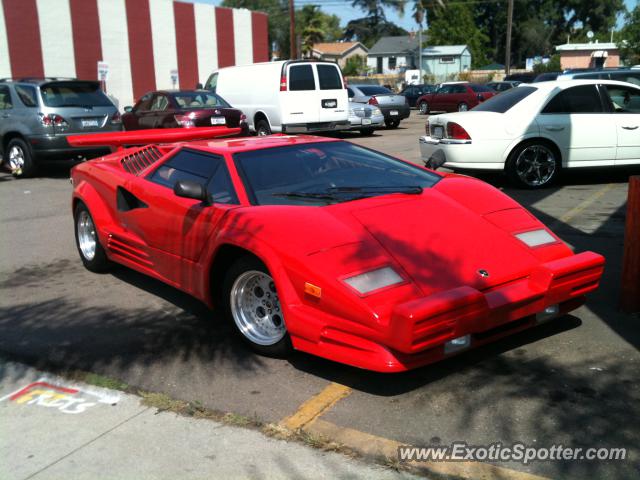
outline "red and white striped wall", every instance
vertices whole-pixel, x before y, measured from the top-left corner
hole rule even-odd
[[[118,99],[120,108],[130,105],[148,90],[172,88],[171,71],[176,69],[179,74],[179,87],[191,89],[199,82],[204,83],[212,71],[221,67],[268,61],[268,30],[266,14],[242,9],[223,8],[201,3],[191,3],[169,0],[0,0],[0,77],[53,76],[97,80],[97,61],[103,61],[109,64],[108,93]]]

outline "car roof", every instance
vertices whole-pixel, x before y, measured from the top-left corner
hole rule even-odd
[[[640,88],[639,86],[626,82],[614,80],[594,79],[573,79],[569,80],[559,80],[526,84],[521,84],[514,88],[527,87],[525,86],[536,88],[542,91],[546,90],[561,89],[565,89],[573,86],[584,85],[607,84],[605,85],[631,86],[636,88]]]
[[[248,151],[260,150],[272,148],[318,143],[344,142],[340,139],[323,137],[308,135],[297,135],[276,134],[265,137],[246,137],[226,138],[207,140],[202,140],[187,142],[179,142],[176,144],[186,147],[194,148],[215,153],[226,153],[231,154]]]

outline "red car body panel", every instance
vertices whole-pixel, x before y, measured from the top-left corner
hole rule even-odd
[[[536,315],[550,305],[558,305],[562,314],[584,303],[585,295],[597,288],[604,266],[603,257],[590,251],[575,255],[561,240],[533,249],[516,239],[513,234],[543,227],[539,221],[506,195],[479,180],[450,174],[419,195],[391,194],[319,207],[280,205],[252,206],[233,158],[233,153],[298,144],[341,141],[317,137],[276,135],[267,137],[226,139],[159,145],[160,158],[135,174],[124,170],[122,161],[150,147],[126,150],[73,167],[73,205],[82,200],[93,214],[100,242],[110,259],[170,284],[214,307],[212,266],[233,249],[243,249],[262,260],[276,282],[288,332],[295,349],[358,367],[384,372],[404,371],[445,358],[444,342],[470,334],[472,348],[536,324]],[[145,177],[183,146],[224,155],[240,204],[203,206],[199,201],[175,196],[171,189],[152,183]],[[346,285],[343,278],[389,265],[403,278],[403,282],[363,296]],[[117,187],[127,188],[149,206],[143,210],[119,211],[115,201]],[[306,281],[321,288],[321,299],[304,292]],[[485,278],[477,274],[480,268],[492,273]]]
[[[497,92],[475,92],[472,88],[472,84],[453,84],[460,89],[464,88],[465,92],[455,93],[438,93],[438,89],[434,92],[428,93],[419,97],[415,104],[419,105],[422,102],[427,102],[429,106],[429,111],[443,111],[448,112],[457,111],[459,105],[464,103],[470,109],[497,94]]]

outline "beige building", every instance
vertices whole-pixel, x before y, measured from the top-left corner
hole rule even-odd
[[[367,57],[368,49],[359,42],[335,42],[331,43],[318,43],[313,45],[312,56],[315,58],[337,62],[342,67],[344,67],[346,60],[351,57],[357,55]]]
[[[556,47],[556,51],[559,52],[561,69],[588,68],[618,67],[620,64],[619,50],[615,43],[599,43],[577,43],[560,45]]]

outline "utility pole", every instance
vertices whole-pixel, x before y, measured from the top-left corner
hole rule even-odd
[[[418,53],[419,75],[419,84],[423,84],[424,82],[423,77],[422,54],[422,23],[419,24],[418,41]]]
[[[294,0],[289,0],[289,5],[290,27],[290,59],[297,59],[296,45],[295,24],[295,13]]]
[[[511,45],[513,15],[514,1],[510,0],[508,1],[507,24],[506,51],[505,54],[505,68],[506,76],[510,74]]]

